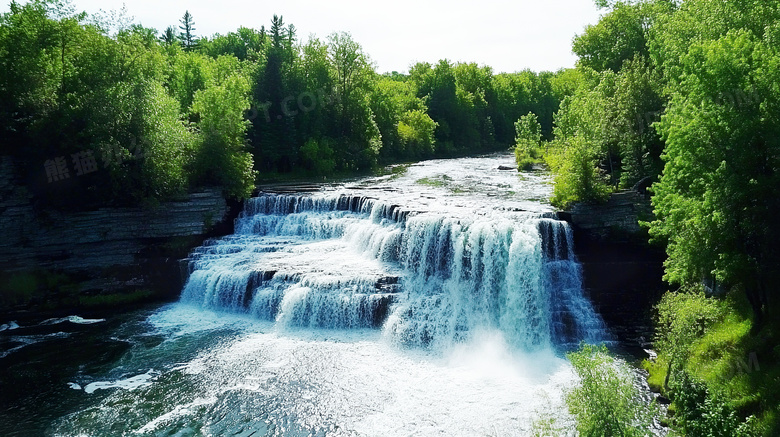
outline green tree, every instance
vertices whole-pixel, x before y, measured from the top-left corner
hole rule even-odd
[[[369,59],[360,46],[348,33],[333,33],[328,38],[328,52],[335,82],[335,93],[337,97],[335,103],[338,113],[337,123],[339,146],[336,153],[340,161],[344,163],[345,169],[354,169],[367,168],[375,165],[381,144],[380,134],[373,117],[368,98],[375,74]]]
[[[454,66],[454,73],[458,90],[458,95],[461,100],[467,102],[464,106],[469,107],[469,113],[462,115],[467,117],[479,138],[472,144],[464,146],[478,150],[489,150],[495,147],[495,128],[489,106],[496,98],[492,85],[492,69],[488,67],[480,67],[473,63],[464,63]]]
[[[430,117],[437,123],[436,136],[436,150],[444,154],[482,149],[482,145],[476,109],[485,102],[481,94],[470,91],[478,91],[478,86],[468,90],[458,83],[456,75],[456,66],[447,60],[440,60],[438,64],[434,67],[426,63],[418,63],[410,69],[411,80],[418,89],[418,96],[425,99]]]
[[[177,41],[177,37],[173,26],[168,26],[160,37],[160,42],[166,46],[170,46],[174,45]]]
[[[182,112],[188,113],[193,102],[195,93],[200,90],[205,89],[212,79],[213,72],[209,58],[197,52],[180,52],[169,58],[170,66],[168,72],[167,85],[172,95],[179,101]]]
[[[584,67],[593,69],[597,71],[611,70],[617,73],[625,62],[638,54],[645,56],[648,50],[647,43],[647,29],[649,25],[649,19],[644,12],[641,5],[633,5],[623,2],[617,2],[609,13],[603,16],[596,25],[589,25],[583,34],[577,36],[574,40],[572,51],[579,56],[579,64]]]
[[[298,139],[298,133],[295,128],[295,118],[298,114],[295,108],[300,90],[296,83],[298,79],[295,67],[298,55],[291,42],[295,35],[290,35],[282,17],[274,15],[269,35],[269,42],[265,55],[265,64],[256,70],[254,93],[255,104],[260,110],[253,121],[251,136],[253,140],[254,155],[258,157],[258,163],[266,170],[274,169],[285,172],[292,171],[298,159],[298,150],[302,144]]]
[[[179,38],[185,51],[190,51],[196,47],[196,37],[194,34],[195,29],[192,15],[186,10],[180,22],[179,30],[180,28]]]
[[[47,3],[39,1],[33,1],[22,5],[15,2],[10,3],[10,11],[0,16],[0,141],[4,152],[21,155],[32,141],[30,137],[36,134],[58,105],[58,92],[61,88],[62,80],[62,54],[59,49],[61,26],[47,16]],[[30,150],[30,155],[42,154],[34,158],[39,160],[49,152],[45,143],[42,140],[38,150]]]
[[[778,253],[776,249],[780,236],[773,221],[780,209],[780,203],[772,193],[780,182],[780,147],[777,109],[780,105],[780,95],[775,86],[780,59],[776,47],[743,30],[730,32],[718,39],[693,44],[681,63],[686,78],[679,85],[660,124],[660,130],[666,142],[664,175],[654,189],[653,205],[658,219],[651,224],[651,235],[667,241],[666,279],[676,283],[716,283],[727,288],[744,290],[752,305],[758,327],[776,299],[772,292],[777,279]],[[737,90],[756,89],[749,100],[734,99]]]
[[[385,76],[378,79],[372,88],[370,96],[370,105],[382,138],[382,146],[380,153],[384,161],[390,161],[401,158],[420,157],[421,150],[407,148],[408,142],[403,140],[399,133],[402,129],[399,124],[402,118],[411,111],[419,111],[427,116],[427,109],[422,99],[417,97],[414,84],[409,81],[401,81]],[[414,136],[409,129],[409,123],[405,129],[408,134]],[[425,150],[433,151],[433,147],[424,147]],[[435,131],[431,131],[432,136]]]
[[[616,80],[614,93],[611,97],[612,102],[610,120],[616,128],[616,140],[619,146],[620,175],[619,182],[622,187],[630,188],[645,177],[656,181],[663,167],[661,156],[664,146],[654,123],[662,112],[665,101],[661,96],[663,84],[659,72],[650,65],[648,59],[638,56],[625,62]]]
[[[410,110],[403,114],[400,119],[397,126],[398,134],[402,144],[406,155],[412,157],[425,157],[430,156],[434,153],[435,147],[435,137],[434,135],[437,124],[422,110]]]
[[[244,27],[240,27],[237,32],[230,32],[225,35],[217,34],[210,38],[202,38],[198,43],[198,50],[214,58],[224,55],[230,54],[243,61],[248,60],[255,62],[259,61],[263,53],[267,37],[264,26],[258,31],[254,29]]]
[[[247,151],[246,131],[249,123],[244,117],[245,111],[249,109],[249,82],[239,75],[232,75],[223,84],[212,86],[196,92],[193,104],[193,111],[199,115],[198,128],[200,132],[201,143],[195,157],[196,177],[200,183],[210,183],[222,186],[230,197],[239,198],[248,197],[253,192],[256,173],[253,169],[252,155]]]
[[[557,140],[550,148],[545,158],[554,175],[554,184],[552,204],[561,208],[567,208],[576,202],[597,203],[606,201],[612,191],[603,173],[597,166],[599,153],[597,146],[580,136],[576,136],[568,140],[564,141]]]
[[[333,172],[337,168],[334,155],[333,141],[327,138],[318,141],[311,137],[300,150],[301,156],[305,167],[309,170],[317,174],[326,175]]]

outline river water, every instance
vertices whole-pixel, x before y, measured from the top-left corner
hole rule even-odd
[[[513,156],[504,154],[475,158],[429,161],[394,169],[390,174],[326,186],[314,193],[286,194],[264,193],[246,203],[233,235],[208,242],[190,254],[188,279],[179,302],[102,320],[62,319],[35,326],[4,325],[0,347],[4,392],[0,405],[0,435],[299,436],[418,436],[530,435],[539,423],[553,423],[556,428],[571,429],[572,421],[563,402],[563,393],[576,379],[563,354],[581,341],[598,342],[609,338],[581,287],[581,269],[574,256],[570,228],[551,214],[549,177],[542,172],[501,171],[499,165],[512,165]]]

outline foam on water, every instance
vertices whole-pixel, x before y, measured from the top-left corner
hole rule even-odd
[[[91,383],[84,387],[85,393],[90,394],[98,390],[102,390],[115,388],[119,388],[129,390],[135,390],[150,385],[153,378],[160,373],[151,369],[145,373],[119,380],[111,381],[100,381]],[[69,383],[70,388],[75,388],[79,384]]]
[[[427,162],[411,166],[405,174],[366,179],[308,194],[264,194],[247,202],[235,225],[235,234],[207,242],[191,254],[182,300],[151,315],[118,368],[101,376],[85,375],[73,384],[100,381],[115,389],[92,393],[97,403],[60,419],[52,428],[54,435],[99,435],[107,423],[115,435],[266,435],[271,436],[530,435],[535,419],[554,420],[556,428],[573,429],[563,399],[564,388],[573,386],[577,379],[561,352],[582,340],[597,341],[606,337],[601,320],[583,294],[580,267],[574,255],[570,228],[550,215],[551,208],[540,200],[549,197],[550,189],[546,176],[496,171],[510,156]],[[139,384],[129,391],[120,386],[135,377]]]
[[[301,329],[280,331],[266,322],[247,323],[247,319],[224,319],[221,325],[198,320],[201,311],[179,303],[154,315],[153,329],[168,333],[173,325],[190,333],[229,328],[237,330],[231,340],[207,344],[194,358],[156,374],[151,374],[132,390],[114,389],[100,405],[71,415],[55,426],[55,435],[100,433],[102,423],[113,423],[116,434],[153,435],[327,435],[339,436],[434,435],[462,436],[483,435],[529,436],[533,421],[541,417],[553,417],[560,428],[572,425],[562,399],[563,388],[573,384],[575,377],[568,363],[549,350],[523,354],[506,341],[500,331],[483,331],[444,354],[398,348],[382,339],[380,332],[369,330],[321,330]],[[143,366],[143,362],[125,362],[125,366]],[[192,327],[183,326],[189,318]]]
[[[10,322],[0,325],[0,332],[4,331],[9,330],[19,329],[20,327],[16,321],[10,321]]]
[[[104,319],[85,319],[79,316],[72,315],[67,317],[59,318],[48,319],[40,323],[42,325],[53,325],[67,322],[75,324],[86,325],[98,323],[106,321]]]

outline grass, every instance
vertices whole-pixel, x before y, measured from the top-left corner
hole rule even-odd
[[[435,177],[429,178],[422,178],[417,180],[416,183],[422,185],[433,187],[446,189],[455,194],[463,193],[467,191],[456,184],[453,184],[452,178],[446,175],[440,175]]]
[[[432,178],[422,178],[417,180],[416,183],[422,185],[441,188],[446,187],[452,179],[446,175],[442,175]]]
[[[668,363],[661,357],[653,361],[647,360],[642,360],[641,366],[648,374],[647,383],[651,390],[655,392],[662,392],[666,375],[666,372]]]
[[[535,165],[543,163],[543,160],[536,159],[532,158],[523,158],[517,161],[518,168],[523,171],[532,171]]]
[[[719,317],[691,341],[687,348],[684,371],[696,380],[703,382],[711,395],[722,399],[728,410],[733,411],[742,419],[753,416],[750,427],[756,435],[780,435],[780,366],[780,348],[777,344],[778,321],[769,322],[757,333],[752,333],[753,321],[749,305],[740,293],[726,299],[714,300],[719,308]],[[661,349],[655,362],[644,361],[643,366],[649,373],[648,383],[655,390],[665,392],[664,383],[668,366],[666,351]]]

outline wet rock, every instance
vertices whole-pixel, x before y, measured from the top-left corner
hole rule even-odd
[[[400,289],[400,278],[396,276],[389,276],[378,279],[375,285],[376,289],[384,293],[397,293]]]

